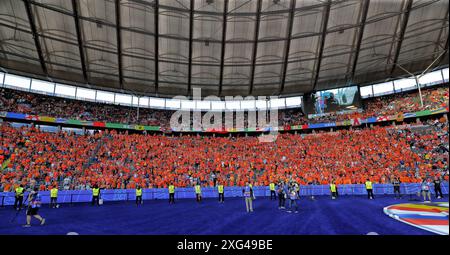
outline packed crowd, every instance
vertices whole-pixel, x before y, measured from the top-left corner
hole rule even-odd
[[[374,183],[389,183],[395,175],[403,182],[418,182],[424,177],[440,176],[448,181],[448,123],[445,117],[439,119],[427,121],[426,126],[417,124],[411,128],[391,127],[379,127],[308,134],[279,134],[274,142],[260,142],[258,137],[206,137],[194,135],[168,136],[153,134],[132,134],[107,131],[82,136],[64,132],[47,133],[33,127],[12,128],[7,122],[0,124],[0,165],[3,169],[0,173],[0,191],[11,191],[13,187],[19,184],[39,186],[42,191],[56,185],[63,189],[88,189],[96,184],[103,188],[133,188],[139,185],[144,188],[159,187],[166,187],[171,183],[178,187],[189,187],[199,182],[205,186],[213,186],[219,182],[227,186],[243,186],[248,180],[255,185],[267,185],[273,181],[290,179],[302,184],[327,184],[334,178],[337,184],[349,184],[364,183],[368,176]]]
[[[139,108],[139,114],[136,107],[123,106],[75,100],[29,93],[10,89],[2,88],[0,91],[0,110],[35,115],[39,115],[62,118],[90,121],[104,121],[117,123],[130,124],[152,125],[156,126],[160,125],[160,120],[170,119],[171,112],[168,111],[144,108]]]
[[[40,95],[7,89],[0,89],[0,110],[37,115],[92,121],[103,121],[127,124],[135,124],[161,126],[164,129],[169,129],[170,125],[170,118],[175,111],[161,110],[142,108],[138,109],[134,107],[95,103]],[[350,120],[356,118],[364,118],[385,115],[392,115],[403,112],[412,112],[429,109],[434,109],[442,107],[448,107],[449,93],[448,86],[441,87],[429,88],[422,91],[424,106],[421,106],[418,92],[396,94],[392,95],[368,99],[363,102],[363,111],[342,114],[334,113],[324,116],[309,118],[303,114],[301,108],[281,110],[278,113],[278,126],[297,125],[303,125],[309,123],[315,123],[332,122]],[[249,127],[249,119],[244,117],[245,127]],[[225,123],[225,114],[222,114],[222,121],[224,127]],[[269,115],[268,113],[266,122],[270,124]],[[191,127],[192,123],[193,114],[191,114]],[[202,112],[202,117],[206,114]]]
[[[418,92],[407,94],[395,94],[387,96],[374,98],[366,101],[365,108],[365,116],[389,115],[393,115],[398,113],[413,112],[424,110],[430,110],[448,106],[449,96],[449,89],[447,84],[447,86],[436,88],[429,88],[425,90],[422,90],[423,106],[421,108],[420,98]]]

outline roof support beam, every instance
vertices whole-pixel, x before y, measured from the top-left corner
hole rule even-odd
[[[121,25],[121,21],[120,4],[120,0],[116,0],[115,2],[116,12],[116,27],[117,47],[118,67],[119,81],[120,89],[124,89],[122,67],[122,55],[121,50],[122,46],[121,29],[120,30]]]
[[[249,91],[248,94],[252,96],[254,84],[255,66],[256,62],[257,50],[258,43],[259,31],[261,12],[262,0],[257,0],[257,10],[256,15],[255,30],[253,44],[252,61],[250,79]]]
[[[288,21],[287,42],[286,40],[284,55],[283,67],[280,87],[279,94],[282,94],[284,90],[285,83],[289,56],[290,48],[292,33],[293,23],[295,12],[296,0],[291,0]]]
[[[438,40],[436,44],[436,47],[434,52],[439,52],[439,48],[443,46],[440,43],[441,38],[444,30],[446,26],[446,24],[448,20],[449,10],[449,6],[447,6],[447,10],[445,18],[443,20],[442,27],[439,33]],[[445,52],[440,58],[436,66],[439,66],[441,62],[445,57],[445,56],[448,52],[448,33],[447,35],[447,39],[444,47],[443,48],[443,49]]]
[[[190,0],[190,5],[189,24],[189,45],[188,62],[189,60],[188,69],[188,79],[187,96],[191,95],[192,74],[192,62],[193,44],[193,40],[194,12],[194,5],[195,1],[194,0]]]
[[[447,35],[447,39],[444,47],[444,51],[445,51],[443,55],[442,55],[438,61],[436,66],[440,66],[440,65],[442,61],[448,53],[449,47],[449,35]]]
[[[365,0],[364,3],[363,10],[360,23],[361,25],[357,41],[355,52],[355,58],[354,56],[351,72],[351,81],[353,81],[355,76],[356,68],[359,56],[359,52],[361,47],[362,39],[364,34],[365,24],[366,23],[368,10],[369,10],[370,0]]]
[[[84,51],[83,41],[81,35],[81,28],[79,20],[79,16],[78,9],[77,0],[72,0],[72,6],[74,14],[74,18],[76,30],[78,45],[79,52],[81,65],[83,74],[84,82],[87,83],[89,82],[88,78],[86,65]]]
[[[322,32],[320,44],[319,53],[317,61],[316,71],[314,79],[313,88],[312,90],[315,91],[317,84],[319,76],[319,73],[321,65],[324,47],[325,42],[326,38],[326,33],[330,14],[331,4],[331,0],[328,0],[328,4],[324,7],[325,9],[323,15]]]
[[[30,26],[38,55],[43,73],[47,76],[48,76],[48,72],[43,55],[41,46],[34,19],[31,7],[31,4],[29,0],[23,0],[26,10],[29,21]]]
[[[220,97],[222,93],[223,81],[224,68],[225,48],[226,38],[227,20],[228,6],[229,0],[225,0],[224,3],[223,23],[222,30],[221,52],[220,67],[219,87],[218,93],[219,97]]]
[[[407,4],[406,5],[400,30],[396,48],[392,64],[392,67],[390,73],[392,75],[396,69],[397,63],[401,48],[404,37],[408,22],[409,18],[409,16],[412,6],[413,0],[407,0]]]
[[[155,5],[154,6],[154,23],[155,29],[154,44],[154,52],[155,50],[154,57],[155,63],[154,72],[155,78],[154,76],[155,84],[155,94],[158,95],[159,72],[158,59],[159,61],[159,0],[154,0]]]

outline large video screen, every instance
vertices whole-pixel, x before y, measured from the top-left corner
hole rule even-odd
[[[356,110],[362,108],[362,104],[360,95],[357,86],[348,87],[328,90],[320,91],[305,96],[304,100],[305,104],[304,103],[305,110],[307,114],[321,114],[335,112]]]

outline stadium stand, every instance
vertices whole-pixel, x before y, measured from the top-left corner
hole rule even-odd
[[[57,184],[64,189],[88,189],[96,183],[105,188],[133,188],[138,184],[145,188],[156,187],[166,187],[172,181],[179,187],[188,187],[199,181],[206,186],[214,186],[213,175],[227,186],[243,186],[246,181],[250,181],[256,185],[267,185],[271,181],[282,179],[292,179],[302,184],[310,183],[325,184],[334,178],[338,184],[348,184],[363,183],[368,175],[377,183],[389,183],[393,176],[400,176],[402,182],[419,182],[422,177],[442,176],[448,180],[448,125],[444,116],[410,128],[378,127],[303,135],[281,134],[274,143],[259,143],[257,137],[206,137],[190,135],[174,136],[132,134],[107,131],[86,135],[77,135],[65,132],[52,133],[42,131],[34,127],[13,128],[7,122],[1,123],[0,154],[0,163],[8,159],[8,164],[0,174],[1,185],[0,190],[9,191],[18,184],[37,184],[43,191]]]
[[[106,121],[127,124],[131,124],[152,125],[165,127],[169,126],[170,117],[174,111],[140,108],[137,115],[137,108],[132,107],[97,103],[46,96],[29,93],[5,88],[0,89],[0,105],[2,110],[13,112],[62,118],[69,118],[78,120],[95,121]],[[329,122],[349,120],[356,118],[363,118],[409,112],[413,112],[428,109],[434,109],[448,106],[449,93],[447,86],[428,88],[422,91],[424,105],[421,109],[418,91],[379,97],[364,100],[364,111],[342,114],[332,114],[325,116],[310,118],[304,115],[300,108],[280,110],[279,117],[280,126],[291,125],[302,125],[308,123],[314,123]]]

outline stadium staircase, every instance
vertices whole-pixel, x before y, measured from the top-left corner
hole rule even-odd
[[[96,146],[92,152],[87,163],[83,166],[84,168],[85,169],[86,169],[91,166],[91,165],[97,161],[97,156],[98,152],[103,145],[104,145],[106,140],[112,140],[112,136],[108,134],[104,134],[98,141]]]

